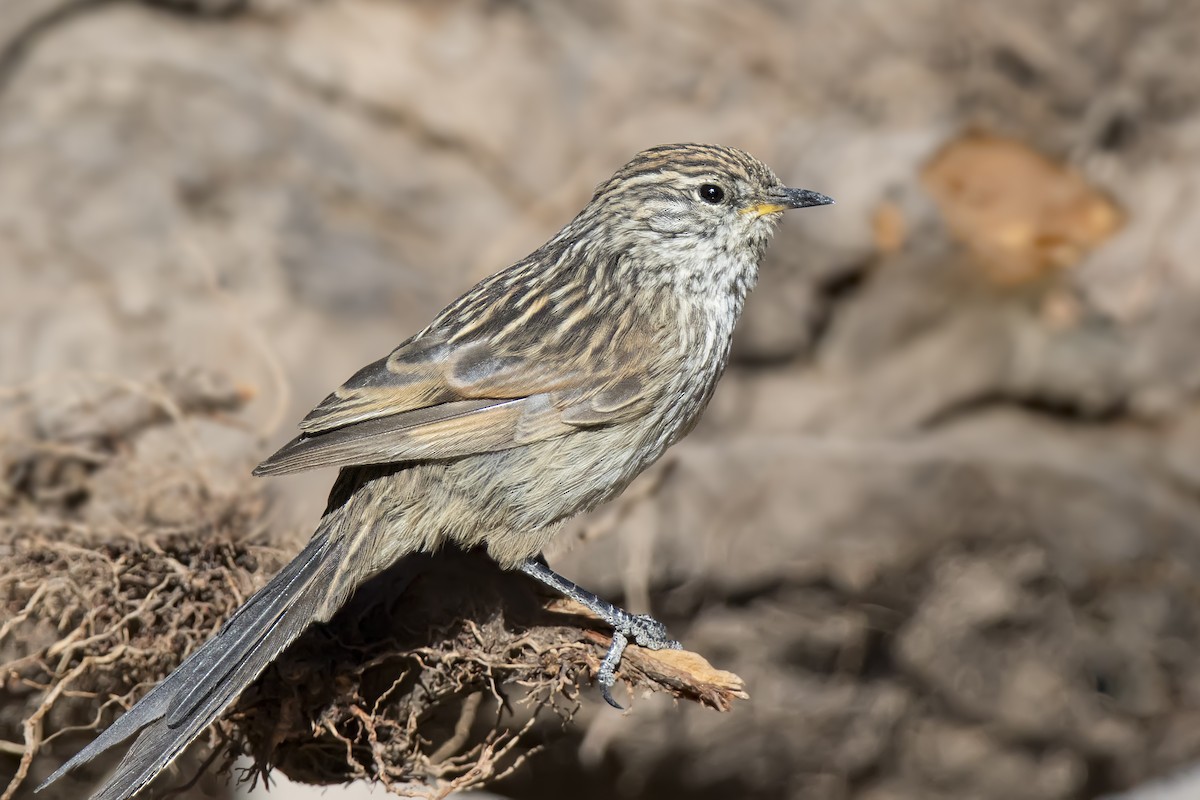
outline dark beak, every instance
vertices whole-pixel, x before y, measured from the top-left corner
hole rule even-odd
[[[816,206],[834,204],[834,200],[827,196],[810,190],[785,188],[781,190],[780,201],[788,208],[795,209]]]
[[[824,195],[809,190],[786,188],[780,188],[772,191],[760,201],[752,203],[745,208],[741,209],[742,213],[754,214],[756,216],[763,216],[780,212],[785,210],[832,204],[834,200]]]

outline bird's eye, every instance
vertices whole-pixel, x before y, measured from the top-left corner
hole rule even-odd
[[[704,184],[699,189],[699,196],[704,201],[713,204],[719,204],[725,199],[725,192],[720,186],[713,184]]]

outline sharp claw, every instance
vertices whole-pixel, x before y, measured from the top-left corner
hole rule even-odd
[[[621,660],[624,651],[628,643],[627,637],[621,632],[615,630],[610,647],[601,663],[597,673],[597,681],[601,688],[602,696],[609,705],[619,710],[625,709],[615,701],[611,694],[611,688],[615,683],[615,671]]]

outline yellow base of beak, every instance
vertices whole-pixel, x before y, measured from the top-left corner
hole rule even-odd
[[[754,204],[740,210],[741,214],[752,214],[759,217],[788,210],[789,206],[783,204],[766,202]]]

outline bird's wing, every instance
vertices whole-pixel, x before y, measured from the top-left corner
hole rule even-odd
[[[301,423],[302,433],[255,469],[255,475],[279,475],[319,467],[445,459],[511,448],[566,434],[580,428],[610,425],[639,416],[652,405],[653,369],[650,342],[636,331],[624,330],[628,335],[597,345],[597,339],[557,345],[545,342],[497,344],[495,336],[459,343],[433,333],[402,344],[387,357],[365,367],[321,403]]]

